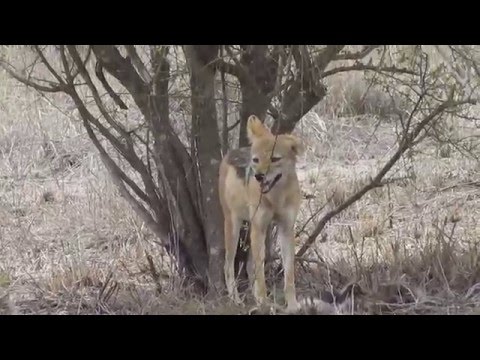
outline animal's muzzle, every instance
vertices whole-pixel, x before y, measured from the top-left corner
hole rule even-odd
[[[261,192],[264,194],[268,193],[275,185],[280,179],[282,176],[282,174],[277,174],[274,179],[270,181],[266,181],[263,179],[264,181],[260,182],[260,184]]]
[[[258,174],[255,174],[255,179],[260,183],[262,183],[265,177],[265,175],[260,173],[256,173]]]

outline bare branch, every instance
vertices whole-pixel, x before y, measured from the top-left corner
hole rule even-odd
[[[83,62],[83,67],[87,67],[86,66],[90,58],[92,51],[92,47],[90,46],[88,46],[87,55],[85,56],[85,60]],[[74,79],[78,76],[79,72],[79,71],[78,67],[77,70],[72,74],[72,78]]]
[[[278,110],[272,105],[270,105],[268,109],[268,111],[271,117],[275,120],[277,120],[280,116],[280,114]]]
[[[83,122],[89,136],[89,137],[99,151],[102,161],[109,170],[113,180],[122,195],[135,210],[136,212],[149,227],[165,241],[169,239],[169,218],[167,214],[164,210],[159,214],[156,215],[160,217],[156,222],[147,209],[134,198],[127,189],[124,182],[126,179],[130,180],[113,161],[102,146],[96,137],[88,121],[87,121],[85,117]],[[128,184],[136,186],[133,182],[129,181]]]
[[[156,187],[143,162],[137,156],[134,149],[132,140],[128,132],[114,119],[111,116],[108,112],[99,96],[98,92],[93,83],[86,69],[84,68],[75,46],[68,46],[69,51],[74,61],[80,68],[80,72],[87,83],[93,95],[96,104],[104,118],[110,124],[123,136],[126,141],[126,147],[118,145],[116,146],[118,150],[129,163],[140,175],[145,186],[146,191],[150,201],[150,205],[155,209],[158,210],[160,201],[160,197]]]
[[[91,129],[90,123],[95,124],[98,128],[97,122],[91,113],[90,113],[82,102],[77,93],[74,90],[71,95],[84,122],[88,134],[90,138],[94,143],[97,148],[101,153],[106,153],[102,156],[108,156],[96,137],[92,130],[92,134],[88,130],[89,127]],[[130,186],[137,196],[146,203],[150,205],[150,200],[146,194],[116,165],[114,163],[107,166],[112,167],[116,175],[120,177],[120,179]],[[105,128],[99,128],[102,135],[108,137],[104,134]]]
[[[95,72],[97,77],[102,84],[105,89],[114,102],[122,109],[124,110],[128,110],[128,109],[127,105],[123,102],[119,95],[112,89],[110,85],[107,81],[104,75],[103,71],[103,67],[100,61],[97,60],[95,68]]]
[[[241,70],[237,64],[235,64],[229,63],[220,58],[217,62],[216,65],[219,70],[234,76],[240,79],[243,75]]]
[[[301,235],[305,230],[307,226],[326,206],[330,201],[333,198],[334,194],[332,194],[327,200],[324,205],[317,209],[305,222],[300,229],[296,232],[295,237],[297,237]]]
[[[331,61],[333,61],[335,58],[339,53],[345,46],[346,45],[328,45],[323,49],[315,56],[313,60],[316,66],[316,70],[320,73],[322,73]]]
[[[358,60],[364,58],[374,50],[380,47],[380,45],[368,45],[363,47],[363,49],[357,52],[348,52],[348,51],[341,53],[337,54],[334,58],[334,60]]]
[[[58,72],[54,70],[50,63],[48,61],[43,53],[43,52],[38,45],[35,45],[34,47],[41,60],[43,63],[54,77],[56,78],[59,83],[60,84],[65,85],[65,83],[63,79],[58,73]]]
[[[166,58],[170,50],[170,46],[159,46],[161,47],[150,46],[151,65],[153,69],[153,76],[152,80],[153,88],[153,93],[157,96],[157,86],[165,79],[159,79],[160,75],[165,74],[165,66]]]
[[[109,45],[92,45],[93,51],[98,60],[101,61],[103,67],[113,76],[129,91],[137,105],[144,115],[146,116],[150,115],[146,112],[148,108],[148,96],[149,92],[147,84],[142,79],[134,68],[131,62],[123,57],[115,46]]]
[[[116,121],[111,116],[105,107],[95,86],[87,70],[82,63],[79,55],[74,45],[68,45],[67,47],[72,58],[74,62],[78,68],[81,74],[91,91],[95,102],[105,120],[110,124],[126,139],[131,151],[133,148],[131,142],[129,141],[130,137],[127,131]]]
[[[436,107],[433,111],[418,123],[412,132],[403,137],[396,152],[392,156],[389,160],[378,173],[370,182],[340,205],[338,207],[324,215],[317,225],[315,229],[298,252],[296,256],[303,256],[319,235],[329,221],[344,210],[360,199],[369,191],[377,187],[382,185],[382,179],[406,151],[411,148],[415,139],[425,127],[427,125],[447,109],[472,102],[469,100],[465,100],[458,102],[453,102],[453,89],[447,99]]]
[[[127,53],[131,60],[138,73],[142,79],[145,83],[149,84],[152,82],[152,78],[146,68],[139,56],[136,50],[134,45],[123,45],[126,49]]]
[[[0,59],[0,66],[11,76],[18,81],[22,83],[27,86],[31,87],[39,91],[53,93],[65,91],[65,86],[61,84],[56,85],[52,85],[51,87],[44,86],[27,79],[15,72],[15,70],[13,66],[2,59]]]
[[[396,73],[414,75],[418,75],[415,71],[408,69],[404,68],[392,67],[379,67],[374,65],[359,63],[349,66],[344,66],[336,67],[327,71],[323,72],[319,78],[325,78],[332,75],[343,72],[354,71],[364,71],[368,70],[377,72]]]
[[[230,125],[227,129],[228,132],[233,130],[235,128],[240,124],[241,120],[239,120],[241,119],[237,120],[234,124]]]
[[[465,80],[461,78],[464,77],[463,71],[461,69],[457,68],[454,69],[451,63],[452,61],[449,57],[445,50],[439,45],[435,45],[435,48],[447,67],[451,72],[451,73],[455,78],[459,84],[464,85],[465,85]]]
[[[65,74],[66,76],[67,82],[71,88],[72,89],[74,89],[74,78],[71,71],[68,61],[65,51],[65,47],[64,45],[60,45],[59,50],[61,56],[61,60],[63,65]]]

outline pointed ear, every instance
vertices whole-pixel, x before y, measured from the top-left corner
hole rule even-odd
[[[303,143],[299,138],[295,136],[290,134],[285,134],[287,135],[283,135],[289,144],[293,153],[296,155],[294,156],[299,156],[303,154],[305,150],[305,147]]]
[[[271,133],[269,129],[263,125],[259,118],[255,115],[251,115],[248,119],[247,124],[247,133],[249,141],[251,142],[255,139],[262,137],[271,135]]]

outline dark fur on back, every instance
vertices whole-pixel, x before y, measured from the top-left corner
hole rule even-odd
[[[231,150],[228,154],[227,160],[228,164],[233,166],[235,169],[238,177],[245,178],[247,169],[250,163],[250,147],[242,147],[242,148]]]

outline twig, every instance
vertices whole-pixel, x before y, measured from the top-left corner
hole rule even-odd
[[[331,200],[333,198],[334,194],[332,194],[327,200],[324,205],[315,211],[307,220],[303,225],[300,230],[299,229],[295,235],[295,237],[301,236],[299,235],[302,233],[303,233],[307,225],[322,211]]]

